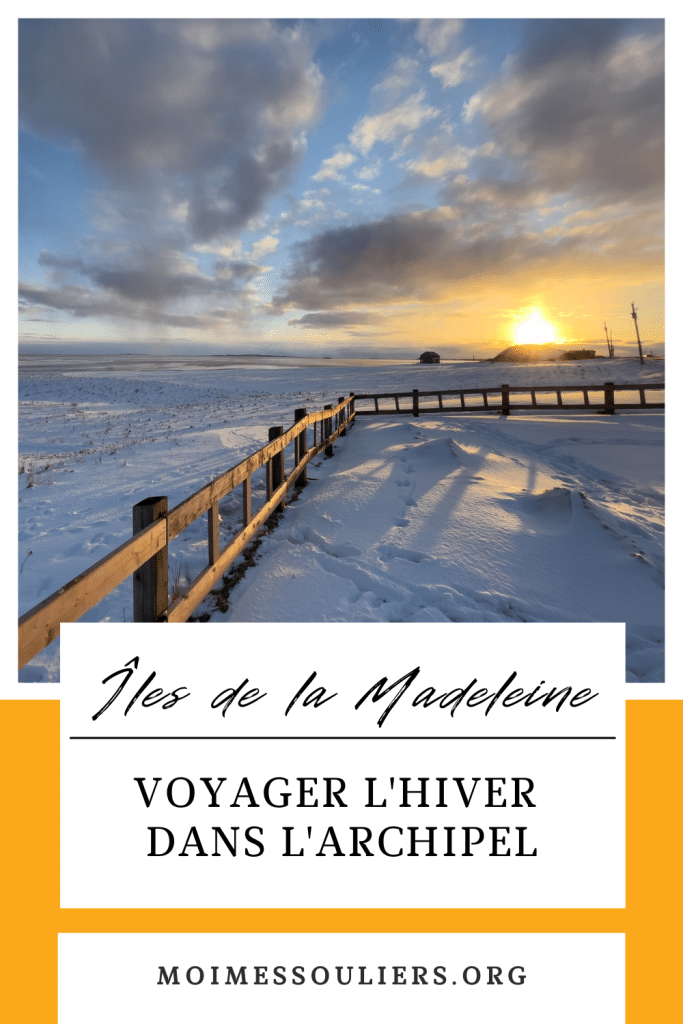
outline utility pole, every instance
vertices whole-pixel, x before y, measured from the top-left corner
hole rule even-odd
[[[611,343],[610,337],[607,329],[606,322],[604,322],[604,328],[606,336],[608,348],[609,358],[614,358],[614,351],[613,346]]]
[[[641,365],[644,365],[644,361],[641,342],[639,332],[637,318],[637,312],[633,301],[632,304],[632,316],[634,320],[638,344],[640,361]]]

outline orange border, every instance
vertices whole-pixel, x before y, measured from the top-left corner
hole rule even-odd
[[[1,903],[6,929],[2,967],[5,972],[0,1003],[7,1011],[5,1020],[27,1024],[51,1024],[57,1020],[57,936],[59,932],[624,932],[626,936],[626,1024],[669,1023],[679,1019],[680,1005],[676,988],[681,900],[678,835],[680,831],[677,778],[682,718],[680,701],[627,701],[627,735],[627,909],[619,910],[59,910],[59,701],[2,701],[0,737],[4,804],[1,878],[7,890]]]

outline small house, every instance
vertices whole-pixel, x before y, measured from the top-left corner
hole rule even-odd
[[[597,356],[595,350],[580,349],[578,350],[572,350],[565,352],[560,355],[560,360],[580,360],[593,359]]]
[[[440,363],[440,355],[435,352],[431,351],[426,351],[420,355],[419,359],[419,363],[436,364]]]

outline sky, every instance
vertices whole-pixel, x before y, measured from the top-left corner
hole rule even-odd
[[[646,350],[662,353],[664,338],[664,24],[662,20],[490,19],[479,20],[161,20],[22,20],[19,32],[19,264],[20,342],[25,350],[37,346],[199,351],[303,355],[412,357],[429,348],[451,358],[492,355],[513,343],[552,341],[592,347],[606,355],[605,322],[621,355],[634,353],[633,300]]]

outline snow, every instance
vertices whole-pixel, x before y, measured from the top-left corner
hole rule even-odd
[[[263,536],[252,564],[226,594],[227,612],[219,611],[212,596],[196,611],[212,624],[242,621],[626,621],[628,682],[664,681],[664,415],[660,412],[621,412],[614,417],[578,412],[496,415],[487,414],[360,417],[329,459],[319,456],[309,466],[309,485],[288,505],[277,528]],[[132,505],[150,495],[168,494],[169,508],[265,443],[270,425],[291,425],[295,407],[318,409],[350,393],[510,385],[637,383],[664,379],[663,360],[625,360],[535,365],[450,363],[434,366],[369,361],[200,358],[22,357],[20,369],[19,610],[22,614],[131,536]],[[170,544],[168,585],[180,589],[207,564],[207,526],[203,517]],[[85,621],[132,621],[132,584],[127,580],[84,616]],[[23,682],[59,679],[58,639],[19,673]],[[240,488],[221,503],[221,544],[241,527]],[[253,479],[253,509],[265,499],[263,471]]]

